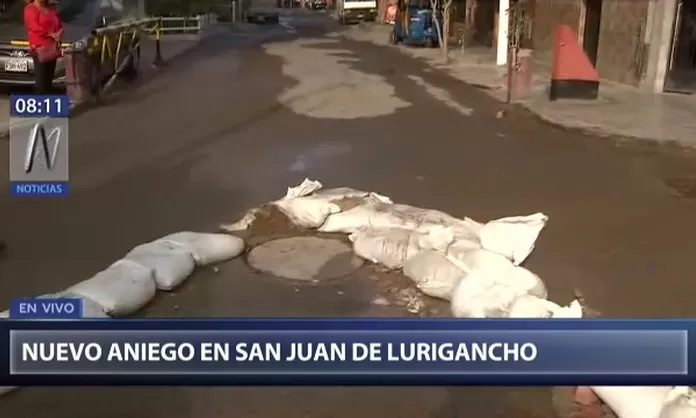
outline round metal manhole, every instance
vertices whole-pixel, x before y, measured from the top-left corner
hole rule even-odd
[[[347,275],[362,265],[363,261],[354,254],[350,246],[339,240],[313,237],[293,237],[270,241],[256,247],[248,253],[248,263],[257,270],[287,279],[312,281],[339,278]]]

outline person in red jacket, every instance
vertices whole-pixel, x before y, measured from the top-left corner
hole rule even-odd
[[[37,94],[46,94],[50,92],[53,82],[56,64],[58,57],[47,59],[40,59],[37,51],[39,48],[50,49],[55,46],[59,48],[63,29],[63,25],[58,15],[54,4],[50,4],[48,0],[26,0],[26,4],[24,8],[24,21],[25,27],[28,33],[28,40],[34,63],[35,89]]]

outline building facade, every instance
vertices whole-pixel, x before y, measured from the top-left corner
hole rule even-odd
[[[532,43],[536,62],[550,62],[552,56],[554,28],[560,24],[568,24],[576,33],[579,41],[590,59],[595,65],[602,78],[656,92],[669,91],[689,93],[696,92],[696,0],[525,0],[532,3],[533,15]]]

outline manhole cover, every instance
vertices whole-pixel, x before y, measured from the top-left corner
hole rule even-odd
[[[339,240],[313,237],[293,237],[266,242],[250,251],[248,258],[249,264],[255,269],[281,277],[298,280],[318,280],[338,278],[348,274],[362,265],[363,261],[354,255],[352,248]]]

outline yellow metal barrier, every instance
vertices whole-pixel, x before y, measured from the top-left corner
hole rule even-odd
[[[108,26],[96,29],[86,38],[71,44],[63,44],[66,69],[66,82],[69,87],[69,95],[74,96],[76,102],[81,102],[92,98],[98,102],[102,94],[111,87],[119,75],[123,74],[130,77],[137,75],[137,64],[140,58],[140,41],[154,33],[156,49],[153,65],[158,66],[164,63],[161,53],[161,18],[150,18],[146,19]],[[130,65],[134,71],[129,71]]]
[[[132,54],[139,45],[140,39],[140,34],[155,34],[156,53],[153,65],[161,65],[163,62],[160,43],[161,39],[161,18],[150,18],[137,21],[109,26],[95,30],[93,36],[92,53],[99,53],[101,66],[110,63],[114,63],[114,72],[118,72],[124,48],[124,42],[129,44],[127,50],[128,54]]]
[[[138,59],[139,48],[142,34],[154,34],[156,50],[153,65],[158,66],[162,65],[164,61],[161,54],[161,18],[149,18],[142,20],[99,28],[93,32],[92,43],[89,48],[89,55],[98,55],[100,68],[113,64],[113,72],[111,76],[101,89],[102,93],[111,86],[116,78],[133,60]],[[128,54],[124,59],[123,54]]]

